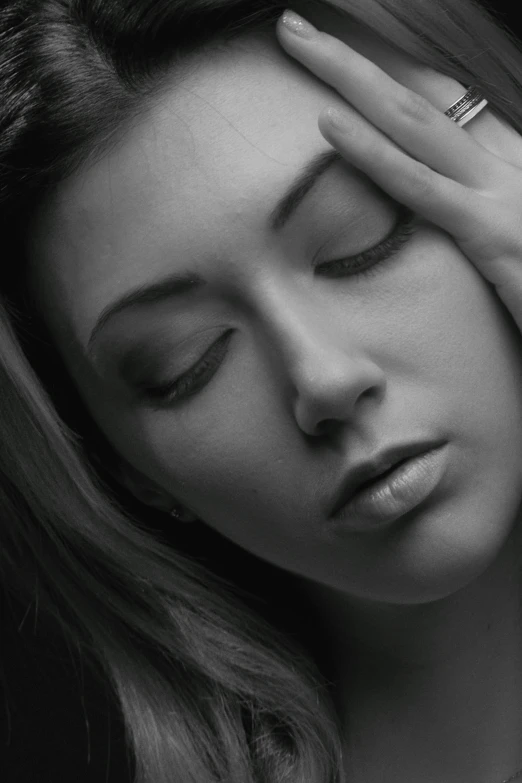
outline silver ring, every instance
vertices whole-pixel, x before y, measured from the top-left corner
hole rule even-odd
[[[488,103],[477,87],[472,86],[443,113],[458,125],[462,126],[479,113]]]

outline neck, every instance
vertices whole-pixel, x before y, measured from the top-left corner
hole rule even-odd
[[[500,783],[522,767],[522,716],[521,525],[520,524],[490,567],[472,583],[447,598],[420,606],[393,606],[352,599],[328,589],[308,587],[307,591],[318,612],[326,641],[335,703],[345,727],[349,780],[354,783],[422,781],[426,783]]]

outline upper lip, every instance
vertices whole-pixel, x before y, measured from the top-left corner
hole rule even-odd
[[[351,468],[342,482],[339,490],[336,495],[329,517],[333,516],[347,503],[351,500],[363,484],[377,477],[391,468],[398,463],[412,457],[420,455],[441,445],[443,441],[436,441],[432,440],[393,446],[384,450],[368,460],[360,463]]]

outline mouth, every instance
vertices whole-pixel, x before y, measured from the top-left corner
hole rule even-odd
[[[419,482],[424,464],[421,459],[435,451],[445,442],[432,440],[399,445],[386,449],[374,457],[358,464],[349,471],[336,495],[328,517],[336,518],[341,509],[370,513],[372,500],[383,500],[379,507],[380,512],[383,512],[384,495],[388,489],[388,505],[391,511],[393,498],[397,499],[397,491],[401,490],[404,496],[406,480]],[[408,496],[412,499],[411,487]]]

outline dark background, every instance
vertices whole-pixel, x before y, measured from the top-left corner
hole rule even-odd
[[[55,624],[40,617],[36,623],[33,610],[26,616],[20,631],[18,629],[26,613],[24,607],[12,602],[7,603],[0,589],[1,648],[0,671],[0,780],[5,783],[124,783],[132,778],[126,759],[123,731],[117,707],[106,683],[64,641]],[[488,2],[482,2],[522,40],[522,21],[520,17],[520,0]]]
[[[518,0],[482,0],[482,4],[487,8],[501,21],[515,33],[518,37],[522,39],[522,3]],[[451,0],[448,0],[448,4],[451,5]]]

